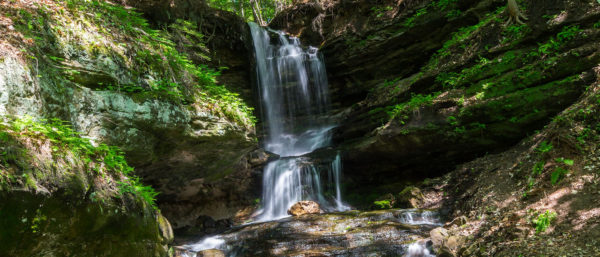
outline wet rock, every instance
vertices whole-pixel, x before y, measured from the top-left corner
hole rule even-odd
[[[266,164],[268,161],[277,156],[277,155],[266,151],[263,149],[258,149],[253,151],[248,154],[248,163],[253,166],[258,166]]]
[[[173,257],[195,257],[199,256],[197,252],[194,252],[187,249],[183,247],[179,246],[175,246],[174,248],[173,246]]]
[[[420,208],[423,204],[425,202],[425,198],[423,194],[419,188],[413,186],[409,186],[404,189],[398,194],[398,203],[399,207],[414,208]]]
[[[196,257],[225,257],[225,255],[223,252],[223,251],[215,249],[210,249],[208,250],[204,250],[197,253]]]
[[[225,255],[234,256],[406,256],[408,245],[402,243],[412,242],[416,239],[427,237],[433,225],[411,222],[400,217],[415,216],[412,220],[419,221],[427,219],[432,223],[440,222],[428,211],[419,212],[412,210],[393,209],[364,212],[354,211],[312,215],[306,215],[269,222],[249,224],[244,226],[234,227],[219,235],[219,239],[224,241]],[[203,244],[196,239],[187,243],[181,242],[189,249],[193,249],[194,245]]]
[[[321,210],[319,204],[313,201],[300,201],[295,204],[288,210],[288,214],[295,216],[298,216],[306,214],[311,214],[320,213]]]

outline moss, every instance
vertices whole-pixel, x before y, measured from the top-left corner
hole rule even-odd
[[[379,200],[381,201],[377,201],[373,202],[373,204],[381,209],[388,209],[392,208],[392,206],[389,200]]]
[[[0,192],[0,199],[3,203],[0,207],[0,224],[3,228],[0,232],[0,239],[3,243],[0,247],[0,254],[8,256],[151,256],[165,256],[166,252],[159,243],[157,225],[153,213],[140,215],[136,212],[126,213],[134,210],[127,210],[81,201],[75,201],[73,197],[58,194],[51,196],[22,191],[12,192]]]
[[[457,47],[464,49],[468,48],[469,44],[473,44],[473,40],[471,40],[481,28],[493,22],[500,23],[501,19],[500,20],[499,15],[504,11],[505,7],[499,7],[495,12],[486,14],[485,18],[481,20],[478,24],[461,28],[456,32],[452,33],[451,39],[447,40],[440,49],[437,50],[436,54],[433,55],[426,66],[424,66],[423,70],[430,71],[436,68],[442,58],[450,55],[450,50]]]

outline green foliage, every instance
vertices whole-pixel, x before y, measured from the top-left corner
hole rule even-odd
[[[466,43],[460,46],[463,50],[469,46],[466,44],[471,44],[472,42],[468,40],[473,34],[483,26],[491,22],[496,19],[499,14],[504,11],[505,7],[501,7],[495,12],[486,14],[485,18],[481,20],[478,24],[471,26],[459,28],[458,30],[452,34],[451,39],[447,41],[443,44],[442,48],[438,49],[436,53],[431,58],[426,68],[431,70],[438,63],[439,59],[444,57],[450,55],[450,49],[455,46],[461,43]]]
[[[551,174],[550,180],[551,178],[551,184],[554,185],[559,182],[562,177],[569,172],[565,169],[561,167],[557,167]]]
[[[426,95],[420,94],[411,94],[411,98],[407,101],[396,105],[388,106],[386,111],[388,115],[392,118],[400,118],[401,123],[403,123],[402,119],[405,118],[407,112],[414,110],[422,106],[426,105],[430,105],[435,98],[440,94],[440,92],[436,92],[431,94]]]
[[[459,87],[464,81],[468,80],[473,77],[482,75],[483,68],[491,64],[499,64],[500,62],[504,62],[511,61],[511,59],[504,59],[501,61],[491,61],[483,57],[480,57],[477,63],[472,66],[468,68],[463,69],[460,73],[452,72],[442,72],[438,74],[435,79],[437,83],[441,84],[444,89],[450,89]]]
[[[574,164],[574,160],[570,159],[566,159],[562,157],[558,158],[556,158],[555,161],[559,163],[566,164],[564,165],[572,166]]]
[[[258,22],[254,18],[252,12],[252,5],[250,0],[208,0],[207,3],[212,7],[232,12],[243,18],[247,21],[251,21]],[[257,2],[259,6],[259,11],[266,22],[270,21],[278,13],[285,8],[291,6],[293,0],[261,0]]]
[[[159,193],[154,190],[151,186],[147,186],[143,185],[138,177],[133,176],[128,179],[130,180],[118,182],[119,190],[121,194],[125,194],[129,193],[131,194],[140,196],[144,201],[152,206],[155,210],[159,209],[155,203],[156,197]]]
[[[539,45],[537,52],[532,52],[528,55],[531,57],[536,57],[541,56],[543,57],[551,55],[555,53],[564,45],[575,38],[581,31],[580,26],[573,25],[571,26],[565,26],[555,37],[551,37],[548,41],[544,43]]]
[[[503,44],[506,43],[511,42],[516,43],[517,40],[523,38],[527,33],[531,32],[531,30],[527,24],[514,24],[505,28],[503,32],[503,36],[505,37],[502,42]]]
[[[535,177],[541,175],[541,174],[544,170],[545,164],[546,166],[546,161],[539,161],[533,166],[531,174],[528,178],[527,190],[526,191],[523,195],[524,197],[527,196],[527,192],[529,192],[533,187],[535,183]]]
[[[418,10],[417,10],[415,14],[412,16],[406,19],[404,23],[404,26],[409,27],[409,28],[414,26],[415,24],[415,20],[419,17],[424,15],[427,14],[427,8],[422,8]]]
[[[545,210],[547,211],[541,214],[540,214],[532,220],[532,222],[536,230],[536,233],[540,233],[546,231],[547,229],[556,218],[557,217],[557,213],[553,211]]]
[[[452,126],[457,126],[459,123],[456,117],[454,116],[451,116],[447,117],[446,121]]]
[[[31,222],[31,224],[30,228],[33,233],[39,233],[43,228],[41,227],[47,220],[48,219],[46,215],[42,214],[41,209],[37,209],[34,217]]]
[[[176,21],[168,26],[170,34],[180,36],[182,40],[186,38],[186,42],[182,42],[184,47],[190,48],[194,48],[200,50],[204,52],[208,52],[208,49],[205,45],[204,39],[204,35],[200,32],[198,26],[193,22],[181,19],[177,19]],[[202,58],[205,60],[211,60],[208,56],[203,55]]]
[[[478,130],[482,130],[486,129],[486,124],[484,124],[477,122],[472,122],[474,123],[470,123],[469,126],[473,128]]]
[[[546,163],[545,161],[538,161],[534,166],[532,170],[532,175],[539,175],[543,172],[544,168],[544,167]]]
[[[584,128],[577,136],[576,138],[581,145],[585,144],[587,139],[592,138],[597,138],[597,135],[595,135],[592,129],[588,128]]]
[[[245,124],[249,123],[252,124],[256,123],[256,118],[252,115],[253,109],[247,105],[243,101],[239,96],[239,94],[231,92],[222,85],[212,84],[204,87],[206,93],[200,93],[200,99],[218,106],[225,116],[231,119]]]
[[[46,139],[51,142],[51,151],[54,156],[65,156],[68,152],[82,160],[89,167],[88,172],[103,176],[108,173],[118,176],[124,175],[129,178],[124,181],[118,182],[121,193],[130,193],[138,195],[154,208],[156,208],[155,197],[157,194],[151,187],[142,185],[138,177],[133,176],[134,169],[127,163],[123,151],[117,147],[104,144],[94,146],[89,139],[81,137],[79,133],[73,130],[68,123],[59,119],[49,119],[51,120],[40,119],[36,120],[29,116],[21,118],[12,118],[6,117],[5,122],[0,122],[0,130],[4,130],[0,134],[0,139],[5,143],[9,136],[28,139]],[[35,188],[36,184],[31,174],[23,173],[22,177],[28,187]],[[0,154],[0,159],[4,159],[7,157]]]
[[[52,150],[55,154],[59,154],[68,151],[88,162],[92,160],[102,162],[106,165],[107,170],[116,174],[120,174],[129,175],[134,169],[127,164],[124,154],[118,147],[101,144],[94,146],[89,139],[81,137],[79,133],[73,130],[67,122],[55,118],[48,120],[41,119],[36,120],[29,116],[14,119],[11,125],[12,131],[20,131],[19,136],[26,137],[37,138],[41,134],[45,136],[52,144]]]
[[[380,6],[376,6],[371,8],[372,14],[379,18],[380,17],[381,17],[387,12],[393,10],[393,7],[391,6],[386,6],[382,7]]]
[[[547,153],[553,149],[553,145],[552,144],[547,142],[548,141],[544,141],[540,143],[536,149],[537,152],[541,154],[543,154]]]
[[[374,201],[373,204],[381,209],[388,209],[392,208],[392,206],[389,200],[382,200],[378,201]]]
[[[466,133],[466,127],[464,126],[459,126],[461,127],[456,127],[454,128],[454,132],[458,134],[462,134]]]

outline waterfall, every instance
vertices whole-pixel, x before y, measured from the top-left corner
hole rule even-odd
[[[324,211],[339,211],[349,209],[342,202],[340,189],[341,161],[339,154],[329,160],[316,160],[303,156],[319,148],[329,146],[331,142],[331,130],[336,126],[323,117],[329,107],[328,85],[324,63],[318,49],[313,47],[303,48],[298,38],[290,37],[281,32],[267,30],[254,23],[249,23],[255,50],[258,90],[261,103],[262,118],[265,132],[264,147],[267,151],[280,155],[280,159],[272,161],[265,166],[263,182],[262,209],[258,211],[258,221],[265,221],[286,217],[288,209],[295,203],[302,200],[310,200],[318,202]],[[270,33],[277,36],[272,39]]]

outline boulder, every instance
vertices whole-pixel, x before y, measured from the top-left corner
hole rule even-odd
[[[313,201],[301,201],[296,203],[288,210],[288,214],[295,216],[301,216],[299,215],[309,214],[320,213],[320,208],[319,204]]]
[[[415,208],[419,208],[423,205],[425,198],[423,194],[419,188],[412,186],[408,186],[403,189],[398,195],[398,199],[397,200],[400,207]]]
[[[463,248],[465,238],[459,235],[453,235],[446,229],[442,227],[438,227],[430,232],[431,241],[433,242],[433,248],[436,252],[437,256],[442,257],[448,256],[449,257],[457,256],[459,251]]]
[[[439,227],[430,231],[430,236],[434,246],[435,248],[442,246],[446,240],[446,239],[448,236],[448,232],[445,228],[441,227]]]
[[[174,257],[225,257],[225,255],[223,251],[216,249],[210,249],[204,250],[197,252],[195,252],[180,246],[173,247],[174,251]]]
[[[207,249],[209,250],[205,250],[198,252],[196,256],[199,257],[225,257],[225,255],[223,251],[215,249]]]

